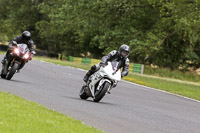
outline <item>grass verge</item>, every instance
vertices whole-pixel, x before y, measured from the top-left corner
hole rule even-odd
[[[148,86],[154,88],[170,92],[176,94],[184,96],[198,100],[200,100],[200,84],[192,82],[180,81],[173,79],[166,78],[152,77],[144,76],[132,73],[131,71],[130,74],[126,77],[123,79],[125,80],[142,85]],[[77,61],[72,62],[66,61],[60,61],[56,59],[54,59],[43,57],[35,57],[35,59],[44,61],[65,66],[69,66],[83,69],[88,70],[90,67],[90,65],[84,65]]]
[[[0,132],[5,133],[13,133],[11,132],[20,133],[72,133],[102,133],[102,132],[94,128],[89,127],[77,120],[75,120],[62,114],[56,112],[52,110],[50,110],[35,103],[24,100],[24,99],[11,94],[7,93],[0,92]]]
[[[188,83],[181,82],[177,81],[170,81],[163,79],[157,79],[150,77],[146,77],[138,75],[130,74],[128,76],[123,79],[127,81],[128,81],[142,85],[158,89],[166,91],[171,93],[180,95],[194,99],[199,100],[200,102],[200,83],[199,85],[195,85]]]
[[[87,70],[93,65],[85,65],[81,63],[82,62],[78,60],[80,59],[73,61],[75,62],[63,61],[52,58],[42,57],[35,56],[37,57],[34,57],[34,59],[39,60],[46,61],[44,62],[49,62],[55,64],[57,64],[65,66],[69,66],[77,68],[81,68],[82,69]],[[94,62],[90,63],[93,64],[93,63]]]
[[[7,52],[1,51],[0,50],[0,54],[3,55]]]
[[[194,72],[187,71],[183,72],[179,70],[171,70],[167,68],[153,68],[149,66],[145,65],[144,72],[144,74],[157,76],[160,77],[166,77],[176,79],[189,81],[196,82],[200,83],[200,75],[199,75]]]

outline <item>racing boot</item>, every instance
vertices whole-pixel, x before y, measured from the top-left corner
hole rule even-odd
[[[83,79],[87,84],[87,82],[90,76],[96,72],[99,68],[96,67],[96,65],[93,65],[91,68],[86,74]]]
[[[9,53],[9,51],[8,49],[2,61],[0,62],[4,65],[5,64],[9,56],[8,57]]]
[[[4,59],[0,62],[4,65],[6,61],[5,56]]]
[[[92,74],[93,73],[89,70],[86,74],[83,79],[85,83],[86,81],[86,84],[89,78]]]

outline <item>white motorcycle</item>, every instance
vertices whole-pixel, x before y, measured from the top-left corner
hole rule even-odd
[[[89,77],[89,79],[87,83],[83,85],[80,91],[80,93],[79,95],[81,99],[87,99],[88,97],[92,97],[94,102],[99,102],[106,94],[110,94],[110,90],[115,87],[116,87],[117,83],[121,80],[121,73],[120,69],[117,69],[118,63],[119,62],[108,62],[108,65],[104,66],[106,67],[101,66],[99,70]]]

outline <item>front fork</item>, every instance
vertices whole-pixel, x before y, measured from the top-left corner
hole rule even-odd
[[[9,63],[9,61],[7,60],[3,68],[4,70],[4,74],[7,74],[8,72],[8,70],[9,72],[14,63],[16,59],[16,57],[14,57],[10,63],[10,65],[8,65]],[[20,65],[21,65],[22,61],[20,59],[19,64]]]

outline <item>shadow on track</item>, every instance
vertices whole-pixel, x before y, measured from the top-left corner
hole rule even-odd
[[[81,99],[78,97],[64,96],[63,97],[71,99],[76,100],[82,101],[89,102],[96,104],[107,105],[111,105],[116,106],[117,104],[110,103],[104,102],[99,102],[97,103],[92,101],[94,100],[90,99],[85,100]]]
[[[33,83],[25,81],[15,80],[10,79],[12,80],[9,80],[7,81],[19,83],[30,84],[35,84]],[[5,80],[6,80],[6,79],[5,78]]]

